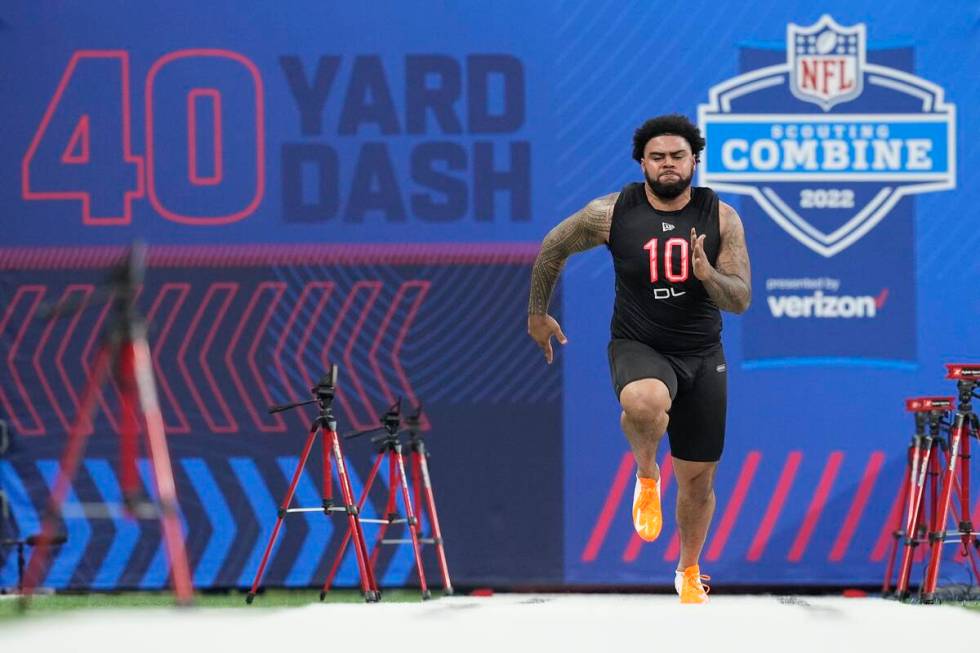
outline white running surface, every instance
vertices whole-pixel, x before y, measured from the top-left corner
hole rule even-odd
[[[448,597],[421,603],[317,604],[296,608],[266,609],[256,607],[224,608],[74,611],[41,615],[0,623],[0,651],[127,653],[241,653],[249,651],[276,653],[380,651],[404,652],[535,651],[583,651],[629,653],[739,652],[834,653],[906,650],[967,651],[980,647],[980,614],[957,606],[908,605],[872,598],[743,596],[715,596],[709,605],[682,606],[675,595],[498,594],[492,597]]]

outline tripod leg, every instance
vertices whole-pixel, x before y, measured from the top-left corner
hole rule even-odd
[[[132,347],[122,347],[119,353],[119,380],[121,389],[120,452],[120,482],[124,501],[131,505],[135,502],[139,493],[139,482],[137,468],[138,444],[138,433],[139,429],[137,412],[138,392],[134,382],[133,351]]]
[[[912,466],[906,484],[911,486],[911,494],[905,524],[903,555],[896,588],[896,594],[900,600],[907,599],[909,592],[909,581],[914,554],[917,544],[916,540],[926,476],[930,463],[932,448],[932,438],[927,438],[923,447],[918,447],[915,455],[920,464]]]
[[[152,467],[161,509],[161,523],[170,563],[177,602],[183,605],[190,604],[194,595],[179,517],[179,509],[173,472],[164,427],[153,376],[151,359],[148,345],[142,327],[135,327],[133,340],[123,345],[132,349],[133,377],[139,393],[139,399],[146,424],[146,433]]]
[[[92,430],[90,421],[98,398],[99,390],[106,380],[111,363],[112,353],[109,345],[104,345],[99,351],[90,376],[81,395],[78,412],[68,434],[68,442],[61,459],[58,475],[53,485],[50,501],[41,526],[41,539],[32,552],[23,579],[21,607],[26,607],[29,598],[42,579],[41,575],[50,552],[49,543],[54,535],[62,504],[68,492],[84,452],[88,437]]]
[[[388,449],[387,452],[389,477],[388,494],[385,506],[385,513],[376,535],[374,548],[371,553],[370,562],[372,569],[377,569],[377,562],[381,549],[383,540],[391,521],[397,517],[396,504],[396,489],[397,485],[395,469],[396,462],[393,453],[393,449]],[[387,456],[383,451],[378,457],[379,461]]]
[[[958,555],[968,560],[973,576],[974,584],[980,582],[980,569],[978,569],[975,542],[974,527],[971,514],[970,485],[970,473],[969,466],[971,455],[971,437],[976,435],[970,433],[972,425],[968,419],[964,419],[964,436],[962,440],[962,449],[960,457],[960,477],[958,485],[959,495],[960,518],[958,523],[962,548]]]
[[[929,490],[928,518],[926,518],[926,506],[921,510],[919,528],[916,533],[925,535],[925,541],[928,542],[928,534],[938,532],[939,494],[939,481],[944,467],[948,462],[948,452],[945,448],[941,450],[947,454],[941,464],[938,452],[941,447],[938,440],[934,440],[932,453],[929,466],[928,477]],[[923,562],[927,557],[930,550],[928,546],[922,546],[916,551],[914,561]],[[920,585],[920,595],[923,583],[925,578]]]
[[[324,599],[332,584],[352,536],[352,532],[349,527],[345,532],[344,536],[321,591],[320,600]],[[382,458],[379,456],[372,467],[362,490],[362,494],[358,503],[358,514],[362,513],[364,505],[378,473]],[[325,447],[328,446],[325,442]]]
[[[889,555],[886,565],[884,578],[881,591],[883,596],[888,596],[891,592],[891,584],[897,552],[903,539],[908,530],[907,528],[903,529],[902,515],[898,515],[897,522],[898,522],[892,532],[892,542],[889,548]],[[903,480],[902,491],[902,498],[901,503],[905,505],[910,494],[909,489],[909,477],[913,475],[913,470],[910,469]],[[900,586],[901,581],[897,582]]]
[[[330,445],[325,438],[321,440],[322,450],[323,472],[323,505],[326,511],[333,506],[333,494],[332,471],[330,460],[331,456],[330,451]]]
[[[325,431],[325,437],[329,438],[333,448],[333,454],[336,460],[339,480],[343,497],[346,505],[352,507],[348,512],[349,530],[352,534],[360,575],[362,592],[366,601],[372,602],[380,599],[380,593],[372,569],[368,563],[368,557],[359,518],[358,511],[354,505],[353,494],[349,478],[346,469],[346,464],[341,451],[335,423],[331,423]]]
[[[974,584],[980,584],[980,569],[978,569],[978,557],[980,553],[977,548],[978,542],[976,534],[976,527],[972,522],[972,515],[969,513],[970,507],[963,509],[966,515],[965,519],[970,521],[970,534],[968,540],[963,543],[970,558],[971,566],[974,576]],[[975,413],[971,412],[965,421],[965,425],[968,430],[967,440],[970,436],[969,430],[972,430],[972,436],[980,440],[980,422]],[[967,492],[970,486],[967,483]]]
[[[246,602],[251,605],[257,592],[273,547],[276,541],[285,516],[292,500],[301,475],[309,456],[318,431],[318,424],[314,423],[310,431],[285,496],[277,512],[277,518],[252,585],[246,597]]]
[[[446,559],[443,541],[434,499],[434,495],[424,447],[420,442],[420,450],[413,452],[413,461],[422,478],[425,497],[425,506],[427,510],[436,551],[443,580],[443,587],[446,595],[452,595],[453,591]],[[419,504],[418,512],[422,513],[422,506]]]
[[[973,529],[972,518],[970,512],[971,508],[970,491],[970,471],[969,467],[971,455],[971,426],[968,419],[964,419],[964,433],[960,463],[961,472],[960,479],[960,503],[961,513],[959,523],[963,548],[963,555],[968,558],[973,566],[974,580],[977,581],[975,559],[970,554],[970,550],[973,539],[972,533]]]
[[[422,561],[418,533],[418,523],[413,510],[410,493],[408,487],[403,457],[401,451],[401,445],[397,444],[395,448],[393,454],[397,464],[396,474],[401,488],[402,497],[408,522],[407,529],[410,535],[420,581],[420,586],[423,600],[430,598],[431,594],[427,585]]]
[[[411,485],[414,496],[414,504],[417,514],[419,535],[423,538],[423,514],[425,510],[422,493],[421,471],[419,461],[419,451],[418,446],[422,446],[420,442],[412,445],[410,457],[410,464],[412,480]]]
[[[957,460],[958,461],[962,437],[966,436],[963,413],[957,412],[950,445],[949,462],[945,474],[937,512],[936,530],[930,533],[931,546],[930,555],[922,590],[922,602],[931,604],[935,600],[934,596],[938,577],[938,570],[942,554],[942,548],[945,539]]]

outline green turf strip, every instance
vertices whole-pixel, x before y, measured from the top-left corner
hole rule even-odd
[[[32,597],[26,612],[21,609],[19,598],[11,596],[0,597],[0,620],[15,619],[23,615],[81,609],[110,609],[171,607],[175,605],[174,594],[161,592],[126,592],[122,593],[103,593],[39,595]],[[237,591],[222,593],[195,593],[193,607],[198,608],[230,608],[255,609],[301,606],[319,603],[319,589],[291,590],[273,589],[258,594],[251,605],[245,605],[246,593]],[[392,589],[383,592],[382,602],[418,602],[422,600],[418,590]],[[363,603],[364,599],[358,590],[333,590],[326,595],[324,603]],[[438,597],[439,593],[434,591],[433,598]]]

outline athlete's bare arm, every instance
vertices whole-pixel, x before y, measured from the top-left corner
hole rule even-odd
[[[715,266],[710,265],[703,248],[704,235],[698,236],[693,228],[691,232],[691,240],[692,260],[695,276],[702,281],[708,293],[719,309],[736,313],[742,313],[749,307],[751,300],[751,273],[743,226],[737,212],[730,206],[721,201],[719,211],[721,244]]]
[[[528,333],[541,348],[549,365],[554,360],[550,337],[555,336],[562,345],[568,342],[558,324],[547,312],[553,290],[566,261],[570,255],[598,246],[608,241],[613,209],[620,193],[613,193],[590,201],[584,208],[568,217],[551,230],[544,239],[532,270],[528,311]]]

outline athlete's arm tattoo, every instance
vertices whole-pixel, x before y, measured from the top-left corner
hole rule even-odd
[[[547,312],[551,296],[565,262],[570,255],[602,244],[608,241],[613,209],[620,193],[613,193],[590,201],[584,208],[565,219],[551,230],[543,240],[540,251],[533,265],[528,310],[530,314],[543,314]]]
[[[715,268],[716,273],[703,282],[708,293],[719,309],[736,313],[743,313],[749,307],[751,300],[751,273],[743,226],[737,212],[727,204],[720,203],[721,242]]]

